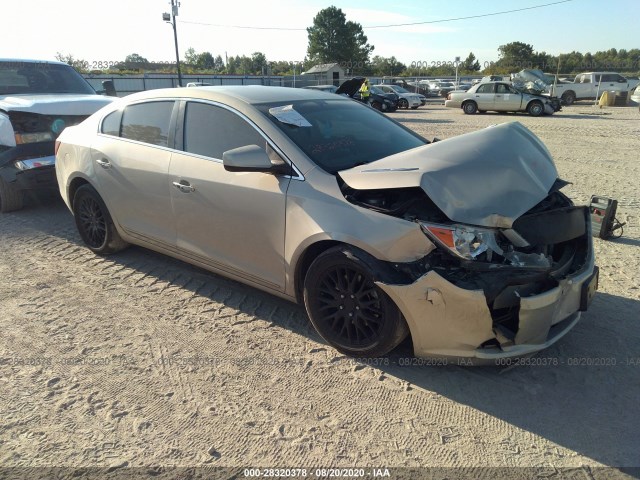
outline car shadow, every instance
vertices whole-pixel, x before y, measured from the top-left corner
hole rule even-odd
[[[433,366],[412,357],[411,344],[406,342],[390,355],[390,366],[381,368],[385,372],[422,389],[428,390],[475,409],[609,466],[640,467],[640,417],[636,414],[640,388],[640,324],[637,320],[640,312],[640,300],[599,292],[587,312],[573,330],[553,346],[527,359],[496,362],[503,365],[484,367],[469,367],[466,362],[449,361],[446,367]]]
[[[616,238],[612,238],[606,239],[611,242],[615,243],[633,246],[640,246],[640,240],[631,238],[628,238],[624,236]]]
[[[413,356],[410,342],[406,341],[386,358],[383,365],[364,362],[365,366],[377,369],[406,383],[409,388],[426,390],[489,415],[497,421],[504,422],[606,465],[618,467],[640,467],[640,418],[637,414],[640,391],[640,324],[640,300],[600,292],[575,328],[552,347],[521,361],[505,361],[491,367],[470,367],[464,362],[448,361],[446,366],[434,366]],[[253,305],[268,304],[270,310],[277,309],[280,314],[268,316],[270,322],[319,343],[325,343],[310,325],[303,308],[290,302],[145,248],[133,246],[121,252],[108,257],[109,261],[201,296],[250,316],[263,316]],[[12,213],[16,224],[28,225],[29,230],[82,246],[71,215],[59,198],[48,203]],[[335,352],[328,355],[342,358]]]

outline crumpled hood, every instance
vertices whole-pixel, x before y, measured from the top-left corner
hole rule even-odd
[[[98,95],[70,94],[35,94],[33,95],[13,95],[5,97],[0,97],[0,109],[7,112],[12,111],[21,111],[47,115],[91,115],[104,106],[112,102],[115,98]]]
[[[412,187],[421,187],[431,199],[452,221],[480,226],[510,228],[515,220],[545,198],[558,176],[556,168],[549,152],[542,142],[529,130],[517,121],[499,125],[413,149],[363,165],[339,172],[340,177],[352,188],[361,190]]]

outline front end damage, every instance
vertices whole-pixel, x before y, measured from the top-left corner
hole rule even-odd
[[[588,208],[575,206],[560,190],[567,183],[560,180],[548,153],[539,140],[518,124],[510,124],[423,147],[418,152],[398,154],[397,163],[403,167],[392,167],[394,160],[387,159],[340,173],[341,188],[346,199],[353,204],[413,222],[438,249],[411,263],[394,265],[401,277],[380,275],[376,283],[399,307],[410,327],[416,356],[472,358],[489,360],[527,355],[543,349],[557,341],[574,326],[588,306],[597,288],[598,270],[595,265]],[[473,154],[465,156],[469,141],[474,145]],[[390,178],[383,182],[379,176],[384,171]],[[500,182],[488,182],[495,176]],[[392,188],[381,188],[384,182]]]
[[[550,105],[553,113],[561,110],[562,106],[562,102],[555,94],[555,90],[554,85],[548,84],[543,72],[539,70],[534,70],[524,69],[515,74],[511,74],[511,80],[514,86],[522,92],[550,101]]]
[[[465,260],[453,256],[441,249],[423,259],[424,274],[410,283],[404,284],[377,283],[395,302],[408,322],[412,335],[416,356],[448,356],[487,359],[526,355],[544,349],[558,340],[573,327],[580,317],[580,312],[586,310],[597,287],[598,273],[595,266],[591,237],[588,226],[588,211],[586,207],[571,207],[563,209],[525,215],[522,219],[528,220],[532,217],[550,222],[527,247],[514,247],[506,257],[495,253],[491,262]],[[583,229],[572,229],[553,223],[560,212],[562,217],[571,216],[574,221],[582,220]],[[558,231],[566,232],[565,236],[557,237]]]

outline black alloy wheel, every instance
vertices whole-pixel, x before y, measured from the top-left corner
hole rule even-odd
[[[116,229],[110,214],[103,200],[94,188],[88,184],[80,187],[76,192],[73,201],[73,211],[76,225],[81,237],[90,250],[96,253],[104,255],[114,253],[123,249],[128,245],[120,236]]]
[[[366,254],[350,247],[337,247],[326,251],[313,262],[306,275],[304,294],[305,305],[314,326],[322,336],[326,340],[339,351],[354,356],[372,357],[384,355],[397,346],[407,336],[408,328],[399,310],[389,297],[375,284],[371,269],[364,260]]]

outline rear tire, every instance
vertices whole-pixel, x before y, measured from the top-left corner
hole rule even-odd
[[[405,339],[409,331],[406,323],[395,303],[375,284],[373,272],[367,261],[367,254],[357,249],[346,246],[340,246],[329,249],[318,256],[310,266],[305,277],[303,294],[305,307],[312,323],[320,335],[337,350],[347,355],[359,357],[377,357],[387,354]]]
[[[472,101],[467,101],[469,102],[465,102],[462,106],[463,112],[466,114],[475,114],[477,111],[477,105],[476,103]]]
[[[22,209],[24,202],[24,192],[16,188],[15,184],[7,183],[1,175],[0,177],[0,212],[5,213]]]
[[[98,254],[103,255],[111,254],[119,251],[127,247],[128,243],[123,240],[118,233],[108,210],[104,202],[96,190],[91,186],[87,184],[80,187],[76,192],[73,199],[73,212],[76,225],[81,237],[89,249]]]

